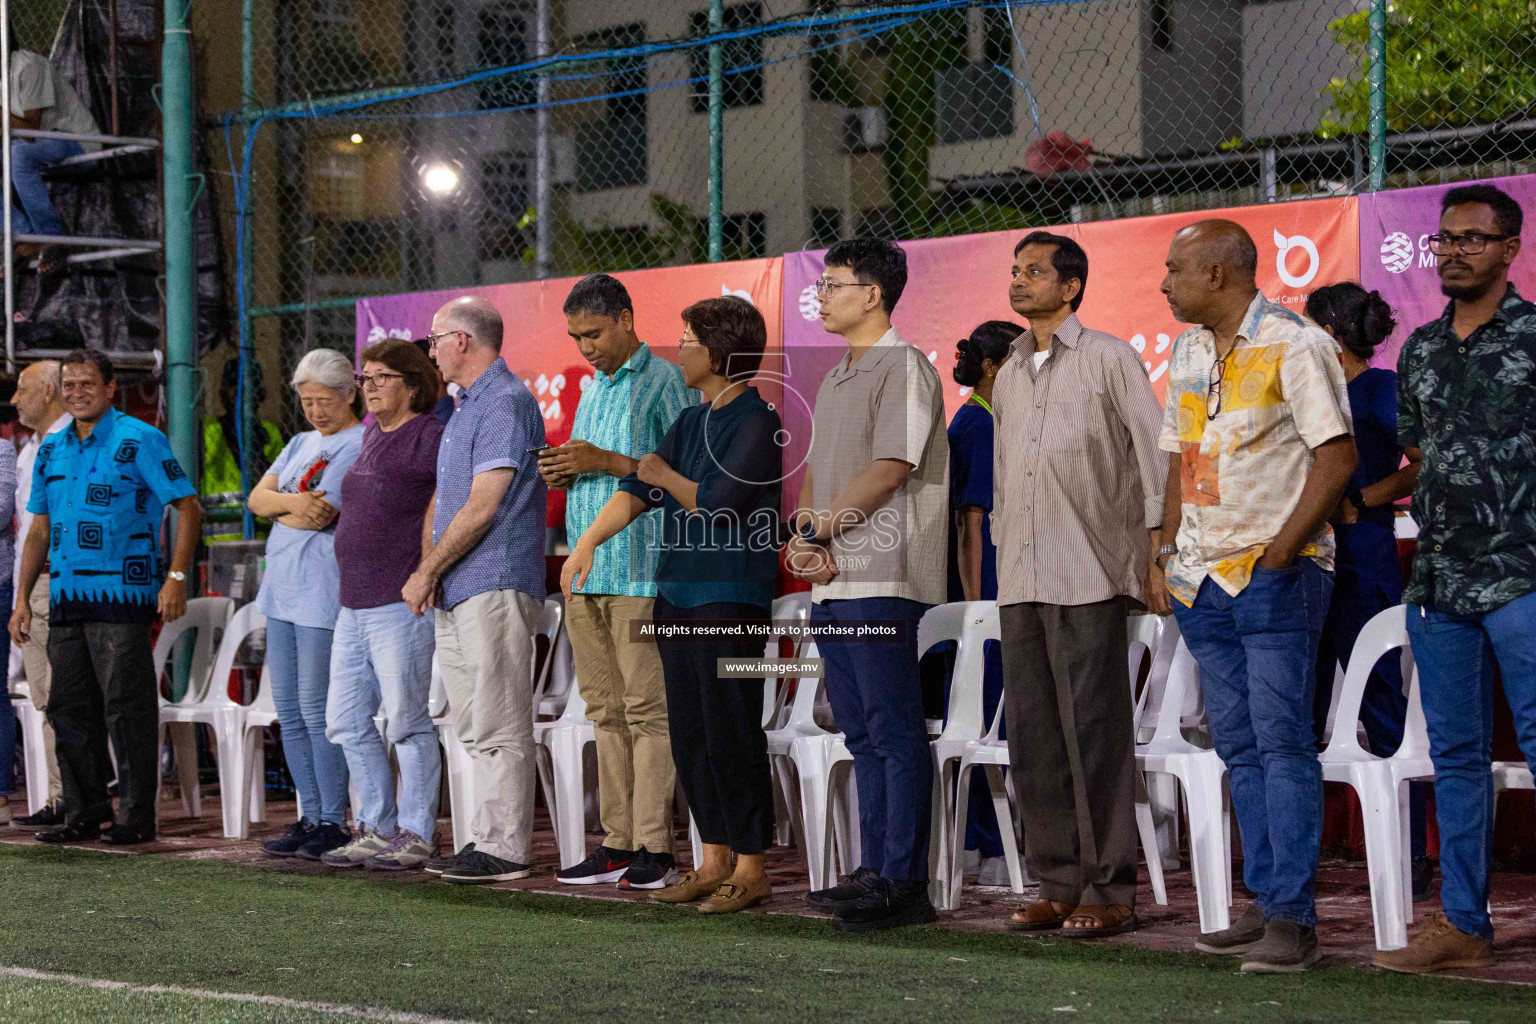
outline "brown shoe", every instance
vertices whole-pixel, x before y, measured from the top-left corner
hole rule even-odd
[[[1492,962],[1492,941],[1464,933],[1441,914],[1432,914],[1405,948],[1377,953],[1373,959],[1374,966],[1399,973],[1426,974],[1448,969],[1481,967]]]
[[[701,879],[696,871],[690,870],[681,876],[677,881],[670,885],[651,893],[650,899],[664,903],[677,904],[691,902],[712,894],[725,879],[721,878],[710,880]]]
[[[1070,904],[1058,903],[1046,900],[1039,900],[1012,914],[1004,924],[1009,930],[1020,931],[1035,931],[1060,929],[1074,907]]]
[[[719,914],[740,911],[750,907],[770,902],[772,898],[772,889],[771,884],[765,876],[758,885],[746,886],[727,881],[721,883],[710,897],[697,907],[700,914]]]

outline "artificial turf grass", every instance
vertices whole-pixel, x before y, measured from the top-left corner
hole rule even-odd
[[[1529,1021],[1536,1013],[1536,994],[1524,988],[1394,976],[1352,969],[1322,969],[1297,978],[1238,977],[1235,960],[1109,945],[920,929],[860,937],[839,936],[817,919],[757,915],[704,919],[689,909],[427,884],[381,884],[360,872],[321,875],[153,857],[123,857],[77,851],[0,847],[0,876],[8,880],[0,904],[0,964],[138,982],[245,992],[487,1021],[544,1019],[625,1021],[785,1021],[994,1020]]]

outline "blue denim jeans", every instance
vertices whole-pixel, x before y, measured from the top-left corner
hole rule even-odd
[[[434,835],[441,770],[438,740],[428,710],[435,631],[432,616],[414,616],[403,601],[375,608],[341,610],[333,638],[325,737],[341,746],[362,806],[354,809],[354,818],[388,837],[400,826],[428,840]],[[399,808],[386,740],[394,749],[400,773]],[[382,738],[373,720],[382,710],[387,732]]]
[[[1436,814],[1440,832],[1441,904],[1448,919],[1461,931],[1492,940],[1494,931],[1486,908],[1490,890],[1493,792],[1491,770],[1493,683],[1495,662],[1501,672],[1519,746],[1529,764],[1536,767],[1536,595],[1528,594],[1483,615],[1455,615],[1408,605],[1407,628],[1418,671],[1422,703],[1435,770]]]
[[[932,802],[933,766],[923,709],[917,651],[917,625],[929,606],[907,599],[878,597],[827,601],[811,605],[812,624],[851,623],[873,620],[901,620],[906,622],[904,643],[818,638],[818,648],[825,662],[827,695],[853,760],[859,802],[862,866],[890,880],[927,881]]]
[[[1333,579],[1310,558],[1302,558],[1285,570],[1255,569],[1247,587],[1234,598],[1209,577],[1204,581],[1191,608],[1173,602],[1180,629],[1200,669],[1200,679],[1216,751],[1228,768],[1233,807],[1240,829],[1244,860],[1244,882],[1267,917],[1316,926],[1314,891],[1323,816],[1322,776],[1312,726],[1316,655]]]
[[[271,617],[267,621],[267,659],[285,758],[296,788],[304,818],[312,823],[345,824],[347,810],[348,768],[343,749],[326,738],[326,718],[333,636],[333,630],[303,626]]]
[[[13,138],[11,145],[13,186],[15,194],[13,204],[13,229],[16,234],[62,235],[64,230],[53,208],[47,186],[41,177],[44,171],[62,161],[82,153],[82,145],[75,141],[51,139],[24,140]]]

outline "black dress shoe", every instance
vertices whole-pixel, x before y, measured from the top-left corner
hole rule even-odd
[[[839,931],[859,933],[927,923],[935,920],[937,915],[929,899],[927,882],[889,880],[881,878],[862,899],[834,913],[833,927]]]
[[[61,803],[54,802],[46,805],[35,814],[17,817],[12,821],[16,826],[27,828],[56,828],[64,824],[64,816]]]
[[[135,827],[118,824],[113,824],[101,837],[101,841],[106,844],[116,846],[125,846],[143,844],[153,842],[155,838],[155,830],[153,826]]]
[[[101,837],[104,822],[77,822],[68,823],[56,828],[46,829],[37,833],[36,838],[41,842],[56,844],[76,843],[94,841]]]

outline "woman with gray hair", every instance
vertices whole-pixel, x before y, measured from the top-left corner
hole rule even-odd
[[[274,523],[266,547],[266,570],[256,604],[267,619],[267,657],[285,757],[299,797],[302,817],[281,837],[262,844],[268,855],[316,860],[351,840],[345,821],[349,771],[342,749],[326,739],[326,712],[333,633],[340,606],[340,577],[334,548],[335,524],[341,510],[341,481],[359,455],[364,429],[358,418],[353,365],[343,354],[322,348],[305,354],[291,379],[311,431],[298,434],[288,444],[249,496],[248,509]]]

